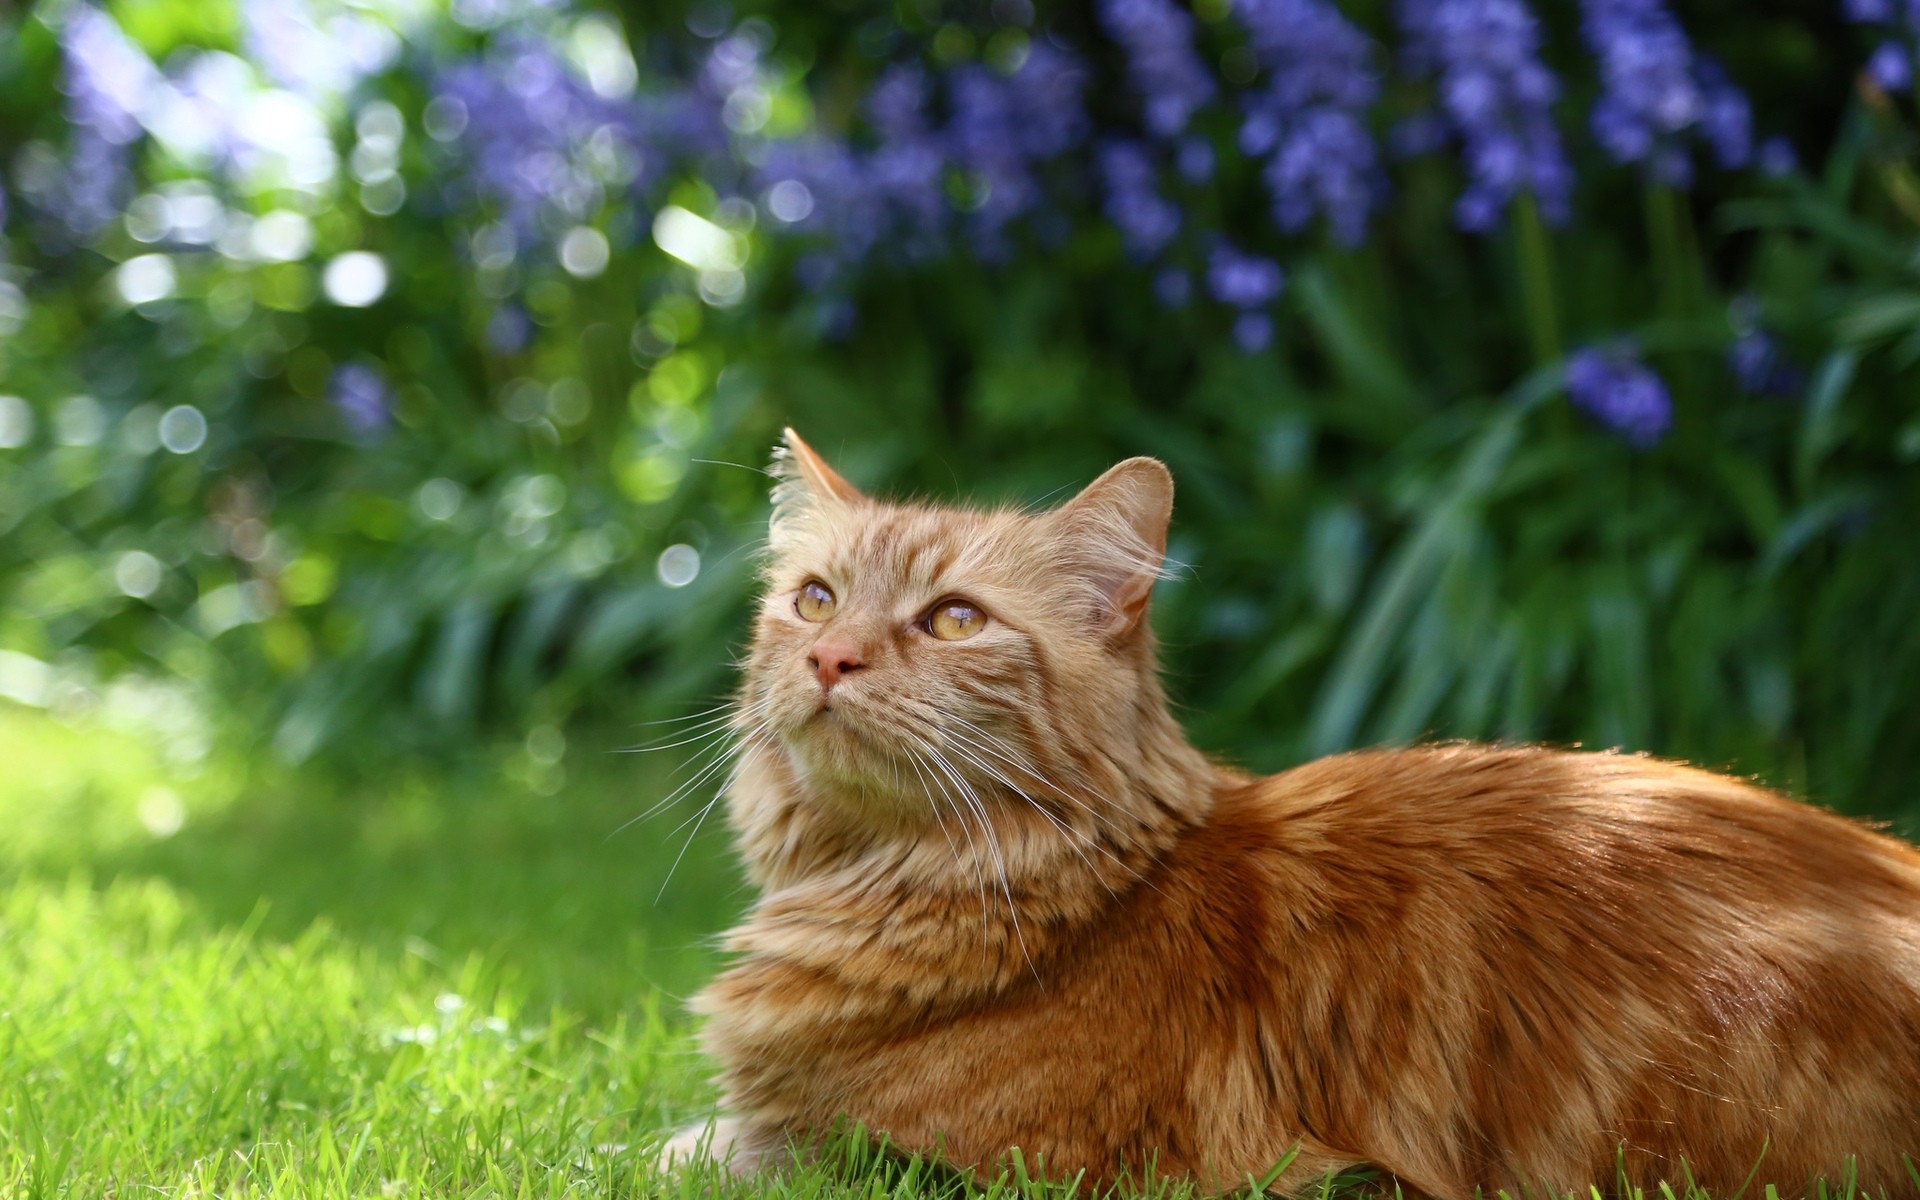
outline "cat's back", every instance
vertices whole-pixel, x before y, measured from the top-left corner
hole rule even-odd
[[[1216,821],[1269,829],[1286,870],[1328,872],[1364,891],[1367,884],[1398,882],[1400,896],[1439,889],[1505,887],[1537,903],[1563,891],[1606,909],[1636,896],[1681,892],[1747,905],[1757,914],[1813,905],[1809,919],[1875,912],[1920,924],[1920,850],[1865,825],[1731,777],[1648,756],[1459,743],[1329,756],[1273,776],[1240,781],[1222,790]]]
[[[1898,1154],[1920,1148],[1920,852],[1858,824],[1725,776],[1640,756],[1467,744],[1334,756],[1270,777],[1224,785],[1207,836],[1192,846],[1230,875],[1262,896],[1268,1051],[1303,1066],[1293,1088],[1304,1125],[1439,1191],[1509,1184],[1525,1173],[1570,1184],[1612,1177],[1617,1153],[1633,1175],[1672,1174],[1682,1154],[1696,1175],[1732,1189],[1763,1154],[1781,1182],[1843,1168],[1842,1155],[1857,1154],[1871,1178],[1905,1183]]]

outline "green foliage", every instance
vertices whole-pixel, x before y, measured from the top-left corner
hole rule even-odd
[[[1625,746],[1752,773],[1845,809],[1908,820],[1920,766],[1920,568],[1912,549],[1920,498],[1920,196],[1906,104],[1864,87],[1849,108],[1756,100],[1822,152],[1812,175],[1685,195],[1621,181],[1586,198],[1568,229],[1549,232],[1528,212],[1487,238],[1453,231],[1447,166],[1411,166],[1379,234],[1359,251],[1295,240],[1275,350],[1251,357],[1233,345],[1220,312],[1159,307],[1102,224],[996,263],[952,258],[864,280],[851,329],[831,337],[786,270],[788,251],[755,234],[753,290],[740,308],[704,306],[691,274],[637,236],[597,278],[531,262],[513,284],[533,323],[532,341],[509,354],[482,349],[498,283],[460,258],[472,231],[426,204],[381,217],[345,201],[315,210],[313,261],[263,263],[181,255],[174,298],[131,305],[112,291],[110,271],[148,249],[117,224],[88,248],[27,247],[8,269],[34,299],[24,325],[0,346],[0,391],[28,398],[36,440],[0,454],[0,651],[0,693],[56,706],[89,704],[127,673],[178,680],[217,714],[216,729],[279,755],[370,768],[426,749],[457,760],[491,732],[685,714],[722,696],[742,633],[767,481],[756,473],[782,424],[795,423],[856,481],[882,493],[1043,501],[1134,452],[1167,459],[1181,486],[1171,553],[1185,566],[1159,597],[1156,617],[1175,691],[1203,745],[1264,770],[1348,746],[1431,737],[1493,737]],[[1675,393],[1676,427],[1657,448],[1634,451],[1568,408],[1558,382],[1567,349],[1633,334]],[[0,68],[0,124],[12,138],[56,137],[54,52],[45,29],[28,19]],[[1742,394],[1724,366],[1736,301],[1808,369],[1804,387],[1783,398]],[[1736,57],[1827,98],[1847,82],[1792,23],[1769,19],[1734,37]],[[809,64],[826,80],[858,58],[840,21],[797,12],[784,20],[785,104],[801,108]],[[396,384],[391,430],[357,439],[324,398],[333,370],[375,364]],[[318,263],[359,246],[385,255],[395,283],[376,309],[319,303]],[[228,20],[158,3],[126,6],[128,26],[150,49],[233,38]],[[207,444],[188,454],[155,451],[158,422],[178,404],[205,414]],[[419,129],[425,88],[404,72],[382,79],[383,98]],[[701,556],[691,584],[669,587],[656,565],[677,544]],[[401,170],[418,187],[444,165],[416,135]],[[228,199],[254,218],[294,201],[266,193]],[[715,193],[690,179],[674,201],[712,215]],[[635,42],[683,15],[630,14]],[[144,167],[156,185],[182,173],[161,155]]]

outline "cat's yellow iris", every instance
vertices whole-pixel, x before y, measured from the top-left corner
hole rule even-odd
[[[952,641],[964,640],[978,634],[986,623],[985,613],[965,601],[946,601],[935,608],[928,620],[927,628],[938,639]]]
[[[817,623],[827,620],[835,612],[836,601],[832,592],[818,581],[810,581],[801,588],[795,600],[795,611],[806,621]]]

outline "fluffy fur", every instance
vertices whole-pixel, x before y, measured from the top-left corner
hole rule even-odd
[[[1790,1195],[1851,1168],[1875,1195],[1911,1191],[1901,1155],[1920,1153],[1920,855],[1905,844],[1740,781],[1646,757],[1465,744],[1342,755],[1259,779],[1213,764],[1190,746],[1166,708],[1145,613],[1171,510],[1172,480],[1157,461],[1130,459],[1054,512],[978,512],[868,500],[789,432],[760,610],[735,722],[742,752],[728,790],[729,816],[761,901],[726,941],[739,958],[695,1001],[726,1095],[713,1151],[750,1172],[843,1116],[969,1170],[991,1172],[1014,1146],[1049,1173],[1112,1181],[1154,1169],[1225,1189],[1301,1147],[1278,1192],[1346,1164],[1373,1164],[1416,1195],[1565,1191],[1687,1177],[1728,1195],[1753,1171]],[[919,624],[931,605],[957,596],[989,615],[977,637],[943,643]],[[826,689],[809,659],[825,638],[857,649],[859,666]],[[794,596],[810,580],[838,600],[826,622],[801,619]]]

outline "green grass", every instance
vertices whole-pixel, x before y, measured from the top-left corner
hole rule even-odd
[[[660,902],[654,900],[674,851],[670,820],[617,829],[653,793],[657,768],[583,747],[568,757],[577,778],[551,795],[512,778],[520,754],[486,751],[467,779],[406,775],[350,787],[211,768],[187,775],[169,769],[140,736],[0,710],[0,1195],[342,1196],[629,1195],[654,1191],[648,1161],[660,1131],[701,1114],[711,1100],[678,1003],[713,966],[706,939],[743,901],[713,830],[697,839]]]

